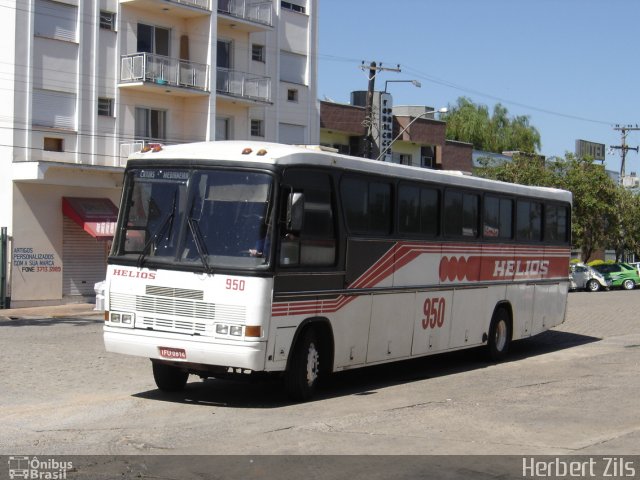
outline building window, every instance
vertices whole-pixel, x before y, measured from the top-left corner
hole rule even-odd
[[[412,166],[412,155],[408,154],[399,154],[399,163],[402,165]]]
[[[60,152],[64,152],[63,143],[63,139],[59,138],[45,137],[44,142],[43,148],[45,151]]]
[[[144,24],[138,22],[137,29],[137,52],[143,52],[156,54],[165,56],[169,56],[170,30],[165,28],[157,27]]]
[[[427,156],[423,156],[422,159],[421,166],[424,168],[433,169],[434,167],[433,157]]]
[[[47,0],[37,0],[35,6],[34,34],[37,36],[51,38],[64,41],[77,42],[77,21],[78,9],[77,7]]]
[[[112,12],[100,11],[100,28],[108,30],[115,31],[115,18],[116,14]]]
[[[296,125],[292,124],[280,123],[279,126],[279,143],[294,145],[300,145],[305,144],[306,132],[306,127],[303,125]]]
[[[306,7],[295,2],[283,1],[281,1],[281,7],[284,9],[292,11],[299,13],[306,13]]]
[[[76,126],[76,95],[64,92],[50,90],[34,89],[33,92],[32,125],[69,130],[75,130]]]
[[[158,140],[166,140],[166,111],[139,107],[135,107],[135,134],[137,139]]]
[[[287,100],[291,102],[298,102],[298,90],[296,89],[288,89],[287,92]]]
[[[252,60],[264,63],[265,61],[265,49],[264,45],[252,44]]]
[[[112,117],[114,113],[113,108],[113,98],[98,98],[98,115],[103,116],[107,116]]]
[[[286,51],[281,51],[280,57],[281,63],[281,75],[280,79],[287,82],[305,85],[306,81],[307,58],[306,56]]]
[[[230,119],[223,117],[216,117],[216,121],[215,140],[219,141],[220,140],[226,140],[230,139]]]
[[[263,120],[256,119],[252,119],[251,122],[251,136],[256,137],[264,137],[264,124]]]

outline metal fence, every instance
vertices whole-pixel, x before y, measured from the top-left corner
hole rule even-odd
[[[121,66],[120,81],[124,83],[131,82],[150,82],[166,86],[173,86],[189,88],[208,92],[208,65],[144,52],[121,56]]]

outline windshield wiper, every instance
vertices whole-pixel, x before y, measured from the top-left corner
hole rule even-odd
[[[140,269],[143,265],[144,260],[151,245],[156,243],[160,239],[164,238],[165,231],[171,232],[173,225],[177,203],[177,189],[174,193],[173,202],[171,211],[156,231],[145,244],[137,260],[137,265]]]
[[[214,273],[208,263],[208,254],[205,243],[200,230],[198,222],[194,218],[190,216],[187,220],[188,225],[195,242],[195,245],[200,258],[205,270],[205,273],[209,274]]]

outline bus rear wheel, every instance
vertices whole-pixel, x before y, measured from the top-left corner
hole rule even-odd
[[[156,385],[161,390],[167,392],[175,392],[183,390],[187,382],[189,374],[188,372],[183,370],[178,367],[157,362],[152,362],[153,374]]]
[[[496,361],[502,361],[507,355],[511,341],[511,324],[509,315],[505,308],[498,308],[494,313],[490,326],[488,338],[488,353],[491,360]]]
[[[285,389],[288,395],[292,400],[299,401],[305,401],[310,399],[316,391],[318,382],[320,377],[320,346],[318,341],[318,337],[312,328],[308,328],[302,334],[296,343],[294,347],[290,361],[284,377]]]

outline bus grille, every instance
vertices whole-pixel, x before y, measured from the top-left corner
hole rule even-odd
[[[214,336],[214,323],[219,322],[244,324],[246,320],[246,306],[241,306],[217,304],[168,296],[137,295],[116,293],[110,293],[110,310],[115,311],[136,311],[136,317],[135,328],[141,328],[195,335]],[[178,289],[166,289],[164,293],[169,293]],[[184,289],[180,293],[185,293]]]

